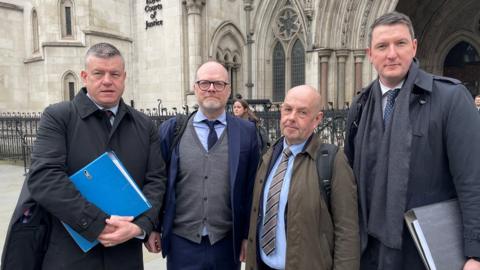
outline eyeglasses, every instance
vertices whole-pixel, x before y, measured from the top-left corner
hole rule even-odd
[[[204,91],[208,91],[211,85],[213,84],[213,86],[216,91],[223,91],[228,84],[229,86],[229,83],[228,82],[220,81],[199,80],[200,81],[196,81],[196,83],[200,89],[200,90]]]

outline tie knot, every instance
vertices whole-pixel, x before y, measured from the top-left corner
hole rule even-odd
[[[203,122],[206,123],[210,130],[214,130],[215,125],[222,123],[218,120],[211,121],[207,119],[204,119]]]
[[[114,116],[113,115],[113,112],[112,111],[107,109],[104,109],[102,110],[106,116],[110,119],[110,117]]]
[[[401,88],[395,88],[397,89],[392,89],[387,91],[386,93],[387,97],[387,101],[395,100],[399,93],[400,89]]]
[[[285,148],[283,151],[283,155],[287,158],[291,156],[292,154],[292,153],[289,147]]]

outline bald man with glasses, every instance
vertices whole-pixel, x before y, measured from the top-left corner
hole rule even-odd
[[[244,261],[253,183],[259,158],[259,152],[256,131],[254,124],[226,113],[225,108],[231,90],[226,69],[219,63],[211,61],[204,64],[198,69],[193,89],[200,109],[192,114],[186,119],[173,118],[163,123],[159,129],[163,157],[167,163],[168,177],[165,211],[161,215],[162,227],[157,230],[163,233],[152,233],[146,245],[147,249],[152,252],[162,252],[167,258],[167,266],[168,270],[183,269],[240,269],[240,261]],[[179,139],[175,140],[175,132],[180,132]]]

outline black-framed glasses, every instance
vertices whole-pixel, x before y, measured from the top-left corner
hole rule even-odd
[[[204,91],[208,91],[208,90],[213,83],[213,86],[216,91],[223,91],[228,84],[229,86],[229,83],[224,81],[216,81],[202,80],[198,80],[200,81],[196,81],[196,83],[200,89],[200,90]]]

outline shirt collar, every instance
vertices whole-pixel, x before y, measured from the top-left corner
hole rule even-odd
[[[383,97],[387,91],[394,89],[401,89],[401,88],[403,85],[405,81],[406,80],[402,80],[399,84],[392,88],[390,88],[384,85],[381,81],[380,79],[379,82],[381,90],[382,96]]]
[[[96,103],[92,97],[90,96],[88,92],[87,92],[86,96],[101,110],[105,110],[106,108],[103,107]],[[107,109],[110,110],[113,114],[114,116],[117,115],[118,110],[119,106],[118,104],[113,107]]]
[[[299,144],[296,144],[288,145],[285,138],[284,137],[283,144],[283,149],[289,147],[290,151],[291,151],[293,156],[295,156],[302,151],[307,141],[307,140]]]
[[[193,119],[194,124],[195,123],[199,123],[206,119],[208,119],[205,115],[201,110],[198,110]],[[221,122],[221,124],[222,124],[226,126],[227,123],[226,118],[226,113],[225,111],[214,120],[217,120]]]

